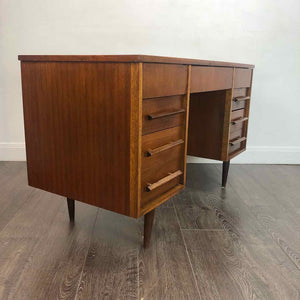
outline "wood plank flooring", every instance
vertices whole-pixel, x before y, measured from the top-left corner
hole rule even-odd
[[[221,165],[205,164],[189,164],[187,168],[187,188],[157,209],[150,248],[145,251],[142,247],[143,219],[136,220],[81,203],[76,201],[75,225],[69,223],[66,199],[28,186],[26,175],[26,166],[24,162],[0,162],[0,299],[22,300],[71,299],[143,299],[172,300],[192,299],[231,299],[300,299],[300,166],[274,165],[231,165],[226,189],[221,189]]]

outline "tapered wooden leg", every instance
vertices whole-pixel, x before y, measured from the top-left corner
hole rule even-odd
[[[153,210],[146,214],[145,213],[144,220],[144,247],[145,249],[149,247],[150,243],[150,241],[152,229],[154,218],[155,213],[155,209],[153,209]]]
[[[223,161],[223,165],[222,178],[222,187],[225,187],[227,182],[228,173],[230,164],[230,160],[228,161]]]
[[[68,210],[70,221],[70,222],[74,222],[75,210],[75,200],[68,198],[67,197]]]

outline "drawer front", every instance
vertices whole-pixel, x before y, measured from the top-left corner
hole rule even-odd
[[[143,130],[142,128],[143,135],[158,131],[169,128],[182,125],[185,121],[185,117],[186,113],[184,106],[185,106],[185,94],[180,96],[173,96],[169,97],[157,98],[143,100]]]
[[[245,111],[244,109],[240,109],[240,110],[233,111],[231,114],[230,134],[230,137],[233,133],[234,132],[242,130],[243,127],[245,123],[249,119],[245,117]]]
[[[186,94],[187,92],[188,68],[186,65],[165,64],[143,63],[143,98],[150,98],[166,96]]]
[[[238,129],[234,130],[230,132],[230,141],[236,140],[237,139],[243,137],[243,126],[242,126]]]
[[[250,100],[250,97],[247,97],[247,88],[239,88],[233,90],[232,110],[232,111],[245,108],[246,106],[246,102]]]
[[[176,186],[180,183],[182,183],[182,178],[184,163],[184,127],[177,127],[147,135],[142,137],[142,161],[141,184],[141,195],[142,205],[146,204],[155,199]]]
[[[229,143],[229,152],[228,150],[229,155],[231,155],[238,151],[239,151],[245,148],[245,142],[242,142],[234,145],[230,145]]]
[[[233,70],[232,68],[218,67],[210,67],[192,66],[191,71],[191,93],[210,91],[230,89],[232,88],[232,80]]]
[[[239,88],[250,87],[251,85],[251,80],[252,70],[250,69],[241,69],[237,68],[236,70],[235,68],[235,73],[234,88]]]
[[[231,114],[231,121],[235,121],[240,119],[244,117],[245,115],[245,110],[243,109],[235,111],[234,110]]]

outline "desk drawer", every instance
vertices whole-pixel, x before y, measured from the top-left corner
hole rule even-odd
[[[234,139],[229,142],[229,147],[228,151],[229,155],[231,155],[238,151],[239,151],[245,148],[246,146],[246,137],[239,137]]]
[[[185,110],[185,94],[180,96],[173,96],[169,97],[157,98],[143,100],[143,130],[142,128],[143,135],[154,132],[184,124],[185,120],[186,111]]]
[[[176,186],[181,182],[182,178],[184,163],[184,127],[176,127],[170,129],[143,136],[142,141],[142,161],[141,184],[141,193],[142,205],[148,203],[169,190]]]
[[[239,88],[250,87],[251,85],[252,69],[244,69],[239,68],[235,69],[235,75],[234,84],[234,88]]]
[[[249,96],[247,96],[247,88],[237,88],[239,89],[234,89],[233,92],[232,107],[232,111],[245,108],[246,106],[247,101],[251,100]]]
[[[233,69],[224,67],[212,67],[192,66],[191,71],[191,93],[203,92],[208,91],[212,91],[230,89],[232,88],[232,81]]]
[[[230,141],[243,137],[243,125],[238,129],[234,130],[230,132]]]
[[[144,63],[143,66],[143,98],[150,98],[166,96],[185,94],[187,93],[188,68],[186,65],[166,64]]]
[[[244,109],[240,109],[240,110],[233,111],[231,114],[230,132],[230,137],[232,134],[232,133],[237,131],[242,130],[243,127],[246,121],[247,123],[248,119],[249,118],[245,117],[245,111]]]

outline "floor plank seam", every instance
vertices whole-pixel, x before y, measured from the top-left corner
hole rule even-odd
[[[224,232],[227,230],[220,228],[222,229],[209,229],[193,228],[183,228],[180,230],[185,231],[200,231],[211,232],[209,231],[214,232]]]
[[[181,235],[185,249],[186,253],[191,269],[194,280],[198,295],[199,295],[199,299],[201,299],[201,295],[200,292],[196,278],[195,272],[192,265],[190,257],[188,251],[185,239],[184,238],[183,231],[182,231],[180,223],[174,203],[173,202],[173,207],[177,221],[177,223],[178,223]]]
[[[34,194],[35,190],[33,189],[28,195],[26,199],[22,205],[20,206],[16,212],[9,221],[5,225],[0,231],[1,232],[6,229],[6,228],[14,218],[18,216],[20,213],[22,208],[29,202],[30,202],[32,194]]]
[[[228,182],[228,183],[238,198],[239,199],[242,201],[247,208],[249,212],[254,218],[263,231],[267,233],[271,238],[276,246],[283,252],[285,256],[287,256],[290,261],[296,266],[297,270],[300,270],[299,266],[298,266],[290,256],[280,244],[275,240],[273,236],[265,227],[261,222],[257,216],[253,213],[247,203],[244,202],[234,188],[230,182]]]
[[[91,230],[90,235],[89,241],[86,254],[83,262],[82,269],[80,273],[80,274],[76,291],[74,300],[77,300],[78,298],[78,292],[80,288],[81,280],[82,280],[83,272],[85,266],[89,251],[91,243],[91,241],[95,227],[97,218],[98,218],[99,213],[99,209],[98,207],[96,216],[94,222],[94,223]]]
[[[271,238],[274,242],[288,258],[293,264],[294,265],[296,266],[297,270],[299,270],[300,272],[300,268],[294,261],[282,246],[277,241],[269,231],[269,230],[266,229],[264,225],[260,222],[259,217],[258,219],[256,215],[254,215],[255,220],[256,219],[258,223],[262,228]]]

